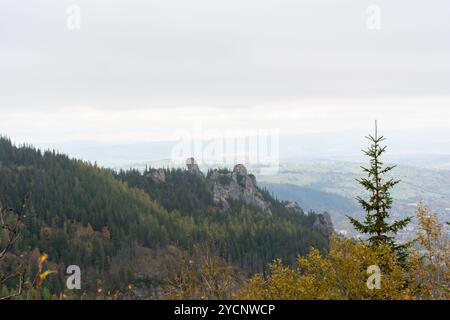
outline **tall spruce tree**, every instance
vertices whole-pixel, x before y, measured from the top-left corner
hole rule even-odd
[[[370,135],[366,137],[371,143],[370,147],[362,152],[370,158],[370,167],[361,167],[368,177],[356,180],[371,194],[368,200],[358,197],[356,198],[366,213],[364,221],[358,221],[357,219],[347,216],[354,227],[358,231],[369,236],[367,242],[372,246],[378,246],[384,244],[391,245],[398,254],[401,260],[406,256],[406,249],[411,243],[401,244],[397,244],[395,240],[395,235],[411,221],[411,217],[406,218],[389,222],[390,212],[389,212],[392,207],[393,199],[390,192],[392,188],[401,181],[392,178],[384,179],[385,175],[395,168],[395,166],[385,166],[380,158],[386,150],[387,146],[381,146],[381,143],[386,139],[382,136],[378,136],[377,122],[375,122],[375,135]]]

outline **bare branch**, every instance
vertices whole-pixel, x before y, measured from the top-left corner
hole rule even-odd
[[[17,211],[11,208],[0,209],[0,236],[3,232],[6,236],[6,242],[0,250],[0,261],[6,258],[7,254],[10,253],[14,245],[20,238],[26,218],[25,212],[30,195],[30,193],[27,193],[22,200],[20,207]],[[0,300],[5,300],[14,298],[22,294],[24,287],[26,271],[22,269],[22,264],[18,265],[15,270],[8,274],[0,274],[0,286],[5,284],[9,280],[17,278],[18,282],[17,288],[14,293],[4,297],[0,297]]]

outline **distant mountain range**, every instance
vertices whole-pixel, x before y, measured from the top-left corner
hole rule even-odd
[[[36,145],[43,149],[54,149],[76,158],[97,163],[109,167],[131,167],[146,162],[171,158],[171,152],[178,141],[156,141],[121,143],[109,142],[81,141],[73,141],[62,143],[41,143]],[[308,160],[324,160],[358,162],[365,161],[361,150],[366,148],[368,141],[364,138],[368,132],[361,130],[346,131],[285,136],[279,136],[279,158],[281,162],[292,162]],[[397,130],[382,132],[388,138],[386,142],[389,147],[386,159],[394,163],[438,169],[450,169],[450,129],[424,129],[418,128],[407,130]],[[207,146],[209,141],[205,140],[202,145]],[[201,159],[197,159],[201,165]],[[218,162],[218,166],[224,165]]]

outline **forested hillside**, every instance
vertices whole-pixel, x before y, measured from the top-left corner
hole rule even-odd
[[[17,208],[26,194],[31,194],[27,204],[27,220],[20,239],[10,257],[0,264],[0,270],[11,268],[21,255],[31,267],[42,253],[48,254],[48,263],[59,272],[49,277],[40,293],[44,297],[56,296],[64,292],[65,276],[64,272],[67,265],[79,265],[83,272],[83,288],[80,293],[88,296],[132,285],[157,297],[158,291],[171,269],[179,267],[179,258],[191,254],[195,245],[209,243],[215,255],[225,262],[239,267],[244,274],[263,270],[267,263],[278,257],[292,264],[298,254],[305,254],[311,246],[324,249],[328,246],[329,232],[320,227],[323,217],[312,213],[307,215],[299,209],[291,210],[289,206],[274,199],[264,190],[255,190],[271,208],[270,215],[240,200],[229,200],[230,207],[225,210],[215,205],[208,180],[191,174],[188,170],[165,171],[165,183],[157,183],[144,173],[132,171],[118,173],[50,151],[43,152],[30,146],[15,146],[7,138],[0,138],[0,203],[3,208]],[[0,290],[7,291],[7,286]]]
[[[320,190],[288,183],[271,183],[261,182],[259,186],[263,187],[272,192],[279,198],[297,202],[301,205],[304,210],[332,211],[347,212],[354,212],[359,210],[359,209],[355,202],[348,198],[336,194],[323,191]]]

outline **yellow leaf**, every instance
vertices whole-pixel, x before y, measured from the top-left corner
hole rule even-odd
[[[39,266],[39,271],[41,271],[44,263],[45,263],[48,258],[48,255],[44,253],[39,259],[38,268]]]
[[[57,271],[51,270],[47,270],[47,271],[40,273],[39,276],[40,280],[44,280],[46,279],[48,275],[52,274],[57,273]]]

